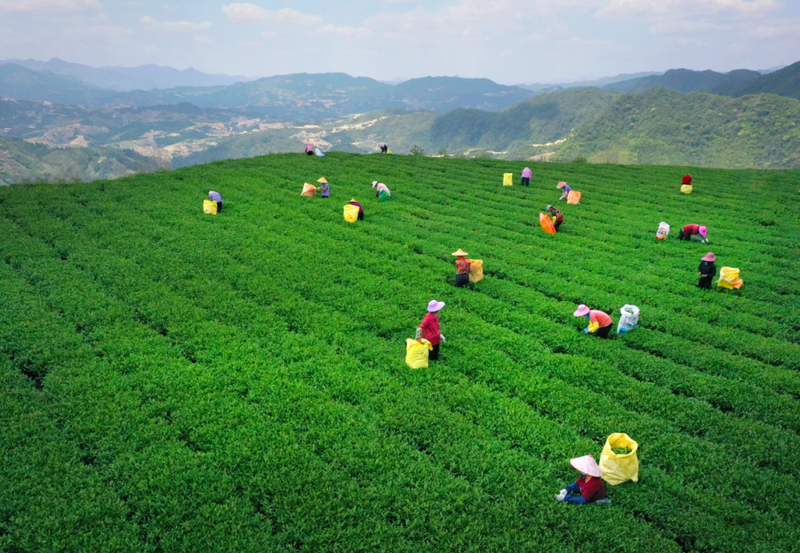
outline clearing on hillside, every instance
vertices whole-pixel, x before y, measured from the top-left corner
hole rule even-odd
[[[798,249],[800,172],[693,170],[694,194],[679,193],[685,168],[536,164],[529,188],[517,186],[523,162],[334,154],[326,156],[276,155],[88,184],[15,186],[0,190],[0,445],[0,550],[121,552],[224,551],[791,551],[800,540],[800,373]],[[599,452],[612,432],[626,432],[639,443],[640,480],[608,488],[611,505],[566,506],[552,497],[577,476],[568,459]],[[404,363],[405,347],[433,298],[443,301],[441,358],[427,369],[411,370]],[[605,341],[585,335],[572,313],[580,302],[619,318],[619,308],[630,303],[642,308],[638,329]],[[697,289],[697,265],[709,249],[717,255],[717,266],[739,267],[744,284],[740,290]],[[460,247],[484,262],[485,280],[469,288],[454,289],[452,252]],[[677,229],[690,222],[709,226],[710,246],[677,241]],[[557,236],[542,233],[537,214],[556,203],[566,219]],[[330,184],[330,199],[300,197],[303,184],[325,176]],[[217,217],[203,214],[202,203],[210,189],[221,192],[226,207]],[[341,208],[352,196],[364,204],[365,221],[345,223]],[[583,193],[580,206],[557,201],[561,179]],[[392,198],[383,204],[374,197],[373,180],[387,183]],[[654,238],[661,220],[673,226],[667,241]],[[501,186],[505,172],[515,173],[514,187]]]

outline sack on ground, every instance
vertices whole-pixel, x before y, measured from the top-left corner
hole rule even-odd
[[[203,210],[205,214],[217,215],[217,202],[210,200],[204,200],[203,205]]]
[[[483,268],[483,260],[467,260],[470,262],[470,266],[469,281],[472,283],[476,283],[484,279]]]
[[[325,154],[318,148],[316,148],[314,152],[317,157],[325,157]]]
[[[659,225],[656,235],[657,240],[663,240],[667,238],[669,234],[670,230],[670,225],[662,221]]]
[[[308,183],[304,183],[303,189],[300,196],[313,197],[315,196],[318,188]]]
[[[621,316],[618,324],[617,331],[618,334],[628,332],[638,325],[639,315],[639,308],[634,305],[629,305],[625,304],[620,310]]]
[[[604,481],[613,486],[631,480],[638,483],[639,463],[637,454],[638,444],[625,433],[613,433],[607,439],[601,454],[599,466],[603,473],[602,477]],[[631,452],[622,454],[614,452],[614,449],[625,449]]]
[[[511,173],[505,173],[504,175],[503,182],[503,186],[512,186],[513,184],[513,174]]]
[[[349,204],[344,206],[344,220],[350,223],[353,223],[357,222],[358,218],[359,211],[359,207]]]
[[[687,195],[692,193],[693,187],[692,185],[682,185],[681,187],[681,191],[683,194],[687,194]]]
[[[407,339],[406,344],[406,355],[405,362],[411,369],[427,368],[429,363],[428,359],[429,355],[429,351],[433,349],[432,345],[428,340],[424,339],[419,340]]]
[[[569,204],[576,205],[580,204],[581,194],[581,192],[575,191],[574,190],[569,192],[567,199],[567,203]]]
[[[540,224],[544,232],[550,234],[556,234],[556,230],[552,220],[549,216],[541,212],[539,215],[540,220]]]
[[[722,267],[720,273],[720,278],[718,282],[718,286],[727,289],[739,289],[743,284],[743,280],[739,276],[740,271],[738,268]]]

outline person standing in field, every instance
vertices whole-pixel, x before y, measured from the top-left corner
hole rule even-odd
[[[466,257],[469,254],[460,249],[450,255],[457,257],[455,264],[456,268],[456,276],[453,284],[457,287],[463,287],[469,285],[469,274],[471,269],[471,265],[469,261]]]
[[[322,198],[328,198],[330,194],[329,184],[325,178],[321,178],[317,180],[322,184],[319,188],[321,195]]]
[[[613,321],[609,315],[599,310],[591,310],[584,304],[580,304],[574,314],[575,317],[587,317],[590,326],[582,330],[587,334],[591,333],[590,328],[594,324],[598,325],[597,329],[594,333],[595,336],[604,339],[608,338],[611,329],[613,325]]]
[[[570,464],[582,474],[575,482],[562,489],[559,494],[555,496],[556,500],[572,504],[603,503],[610,503],[606,495],[605,483],[602,479],[602,471],[597,464],[591,454],[585,456],[571,459]]]
[[[561,211],[552,205],[548,205],[546,209],[547,213],[551,216],[556,232],[558,232],[560,226],[563,222],[564,219]]]
[[[384,143],[380,145],[380,152],[384,154],[388,152],[388,148],[387,144]]]
[[[216,202],[217,206],[217,213],[221,213],[223,206],[223,202],[221,196],[218,192],[211,190],[209,193],[209,200]]]
[[[701,262],[698,269],[699,280],[698,283],[698,287],[702,289],[711,289],[712,281],[717,271],[715,263],[715,254],[709,251],[705,256],[701,258]]]
[[[707,232],[707,227],[695,224],[684,225],[679,233],[678,240],[689,240],[696,239],[703,243],[708,243]]]
[[[529,167],[525,167],[522,171],[521,178],[521,185],[524,186],[529,186],[532,176],[532,172],[530,168]]]
[[[355,200],[355,199],[351,198],[349,202],[350,204],[359,208],[358,216],[358,220],[364,220],[364,210],[362,205]]]
[[[312,145],[313,144],[307,143],[305,147],[305,151],[306,155],[314,155],[314,149]]]
[[[559,200],[562,200],[567,198],[569,194],[572,190],[567,184],[567,183],[562,181],[558,183],[557,188],[562,190],[562,194]]]
[[[445,306],[445,302],[440,302],[436,300],[431,300],[428,305],[427,309],[428,313],[426,314],[416,332],[416,339],[424,338],[430,342],[432,346],[428,358],[430,360],[438,360],[440,343],[446,342],[445,337],[440,333],[439,318],[438,312]]]

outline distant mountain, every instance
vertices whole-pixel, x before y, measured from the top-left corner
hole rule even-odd
[[[800,101],[772,95],[758,95],[735,98],[703,93],[684,94],[663,89],[653,89],[642,94],[618,96],[602,115],[577,130],[558,152],[555,159],[568,160],[583,157],[592,162],[704,166],[734,168],[800,168],[800,127],[796,123],[800,118]]]
[[[638,79],[643,77],[663,75],[663,72],[641,72],[632,74],[622,74],[612,77],[608,77],[592,80],[575,81],[566,83],[548,84],[544,84],[516,85],[522,88],[536,92],[545,91],[558,91],[554,89],[568,89],[573,88],[596,87],[601,88],[611,84]]]
[[[750,94],[757,94],[766,93],[800,99],[800,62],[798,62],[779,70],[762,76],[756,79],[748,81],[737,86],[732,86],[719,89],[719,93],[731,96],[738,97]]]
[[[200,72],[192,68],[181,70],[152,64],[136,67],[102,67],[98,68],[64,61],[57,58],[45,62],[34,60],[10,60],[0,61],[0,65],[12,63],[36,71],[48,71],[58,75],[74,77],[97,87],[115,91],[123,91],[163,89],[185,86],[197,87],[222,86],[247,81],[247,78],[241,76],[211,75]]]
[[[15,64],[0,65],[0,96],[4,96],[21,99],[50,101],[71,104],[96,103],[115,94],[102,90],[73,77],[57,75],[48,71],[34,71]]]
[[[430,110],[442,112],[458,107],[479,109],[489,111],[498,111],[531,97],[532,93],[519,87],[500,85],[488,79],[471,79],[456,77],[426,77],[411,79],[395,86],[392,91],[393,100],[401,103],[402,107],[417,110]]]
[[[0,138],[0,185],[28,182],[44,181],[49,182],[73,182],[115,178],[137,173],[154,171],[160,167],[155,160],[137,154],[131,151],[125,151],[114,148],[70,148],[58,149],[39,144],[32,144],[20,139]]]
[[[655,75],[629,80],[607,85],[604,88],[627,93],[641,93],[654,88],[664,88],[681,92],[696,92],[711,91],[716,88],[728,86],[734,86],[761,77],[760,72],[747,70],[737,70],[726,73],[720,73],[708,70],[704,71],[696,71],[684,69],[668,70],[664,75]]]

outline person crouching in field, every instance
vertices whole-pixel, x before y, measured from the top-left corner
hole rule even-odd
[[[314,155],[314,149],[312,145],[313,144],[307,143],[305,147],[305,151],[306,155]]]
[[[521,179],[521,185],[524,186],[529,186],[532,177],[532,173],[531,168],[527,167],[522,170]]]
[[[453,284],[457,287],[463,287],[469,285],[469,274],[471,269],[471,265],[469,261],[466,257],[469,254],[460,249],[450,255],[458,258],[455,263],[456,269],[456,276]]]
[[[707,227],[695,224],[684,225],[680,231],[678,236],[679,240],[697,240],[703,243],[708,243],[707,232]]]
[[[546,209],[547,213],[551,216],[556,232],[558,232],[559,228],[563,222],[564,219],[561,211],[552,205],[548,205]]]
[[[428,312],[420,324],[416,332],[416,339],[424,338],[430,342],[432,347],[428,357],[429,360],[438,360],[439,349],[440,343],[446,342],[445,338],[440,332],[439,319],[438,312],[445,306],[445,302],[440,302],[436,300],[431,300],[428,305],[427,310]]]
[[[712,281],[717,271],[715,263],[715,254],[709,251],[705,256],[701,258],[701,262],[698,269],[698,274],[700,277],[698,283],[698,287],[702,289],[711,289]]]
[[[221,213],[223,206],[223,202],[221,196],[218,192],[211,190],[213,191],[209,191],[209,200],[216,202],[217,206],[217,213]]]
[[[376,190],[375,196],[380,198],[381,200],[386,201],[391,196],[391,192],[385,184],[377,181],[372,181],[372,187],[377,189]]]
[[[589,322],[589,326],[582,331],[587,334],[592,333],[596,336],[604,339],[608,338],[611,329],[613,325],[613,321],[609,315],[599,310],[591,310],[584,304],[580,304],[574,314],[575,317],[586,317]],[[596,330],[592,331],[592,327],[596,327]]]
[[[383,143],[384,144],[380,144],[380,151],[383,155],[384,154],[388,152],[388,148],[387,144]]]
[[[691,186],[692,184],[692,179],[691,175],[687,174],[688,175],[684,175],[682,179],[682,185],[687,185]]]
[[[364,218],[364,210],[362,205],[355,200],[352,197],[348,204],[355,206],[359,208],[358,216],[358,220],[363,220]]]
[[[562,489],[559,494],[555,496],[555,500],[573,504],[600,503],[610,503],[606,495],[605,483],[602,479],[602,471],[597,464],[591,454],[585,456],[571,459],[570,464],[582,474],[575,482]]]
[[[566,182],[559,182],[557,186],[557,188],[562,190],[562,194],[560,198],[558,199],[561,200],[566,199],[571,191],[572,191],[571,187],[568,186]]]

